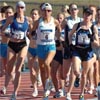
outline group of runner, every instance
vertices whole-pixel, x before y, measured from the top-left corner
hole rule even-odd
[[[78,16],[79,9],[76,3],[72,3],[68,6],[63,7],[62,11],[57,14],[57,18],[52,17],[52,11],[53,9],[50,3],[42,3],[39,9],[34,8],[30,12],[30,17],[25,16],[26,4],[22,1],[16,2],[16,10],[14,13],[14,8],[11,6],[5,6],[1,8],[0,27],[0,34],[1,38],[0,49],[0,57],[1,61],[0,72],[0,76],[5,75],[5,82],[3,87],[0,93],[5,95],[11,78],[14,85],[14,90],[10,99],[11,100],[16,100],[21,80],[21,70],[24,63],[26,56],[28,59],[28,66],[30,70],[30,77],[32,84],[33,89],[32,96],[37,98],[38,94],[38,81],[42,81],[43,89],[44,93],[43,100],[48,100],[48,96],[49,96],[52,89],[55,88],[55,93],[54,98],[58,98],[64,96],[66,97],[66,100],[72,100],[71,93],[74,86],[78,88],[81,82],[81,91],[79,96],[79,100],[85,100],[84,93],[92,94],[94,89],[95,89],[94,95],[99,97],[97,94],[100,88],[98,89],[100,85],[100,38],[100,8],[93,5],[88,6],[83,8],[83,14],[82,18]],[[65,90],[65,85],[69,86],[68,87],[68,91]],[[90,84],[90,86],[87,85]]]

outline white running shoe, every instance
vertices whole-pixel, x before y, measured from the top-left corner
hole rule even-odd
[[[52,92],[56,92],[53,82],[52,82],[51,86],[51,90]]]
[[[0,92],[0,94],[1,94],[5,95],[6,93],[6,88],[4,86]]]
[[[52,86],[51,91],[54,92],[56,91],[54,86],[53,88]]]
[[[48,97],[51,91],[50,90],[46,90],[44,94],[44,97]]]
[[[32,94],[33,97],[37,97],[38,95],[38,90],[34,90],[34,92]]]
[[[90,88],[90,90],[88,90],[89,95],[90,94],[93,94],[94,86],[93,84]]]
[[[93,90],[89,90],[87,91],[89,94],[93,94]]]
[[[66,100],[72,100],[71,95],[67,93],[66,98]]]
[[[44,96],[46,97],[50,94],[52,86],[52,81],[49,79],[47,79],[45,85],[45,91]]]
[[[60,95],[60,97],[64,97],[65,95],[65,90],[63,89],[59,89]]]

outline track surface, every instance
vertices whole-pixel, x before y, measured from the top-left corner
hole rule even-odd
[[[31,96],[33,90],[34,89],[30,88],[31,82],[30,81],[29,72],[22,72],[22,77],[20,89],[18,93],[18,95],[17,100],[43,100],[42,96],[43,98],[43,91],[42,87],[38,87],[39,91],[39,93],[38,97],[35,98]],[[11,96],[13,89],[13,85],[11,81],[10,83],[7,90],[7,94],[5,95],[0,95],[0,100],[10,100],[10,96]],[[81,88],[74,88],[72,92],[72,100],[79,100],[78,97],[79,97],[80,89]],[[95,98],[94,95],[86,94],[85,94],[85,100],[97,100],[96,96]],[[54,93],[52,92],[49,97],[49,100],[66,100],[65,97],[59,98],[57,99],[53,98]],[[1,89],[4,83],[4,77],[0,77],[0,89]],[[67,88],[66,86],[66,90],[67,92]]]

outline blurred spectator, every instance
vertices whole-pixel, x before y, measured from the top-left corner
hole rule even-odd
[[[70,15],[68,11],[69,10],[69,6],[67,5],[63,6],[62,7],[61,12],[63,13],[65,17],[68,17]]]

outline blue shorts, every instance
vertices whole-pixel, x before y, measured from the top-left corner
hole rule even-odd
[[[29,47],[28,50],[29,53],[34,57],[38,56],[37,55],[37,48],[33,48]]]
[[[0,56],[4,58],[8,57],[7,56],[7,54],[8,44],[4,43],[1,43],[0,46]]]
[[[52,51],[56,51],[56,47],[54,43],[53,45],[38,45],[37,48],[37,53],[39,58],[45,59],[48,53]]]
[[[83,61],[86,61],[90,60],[93,56],[94,52],[93,52],[92,48],[86,48],[82,49],[84,48],[79,48],[75,47],[75,48],[72,52],[72,56],[76,56],[80,58],[82,62]]]

